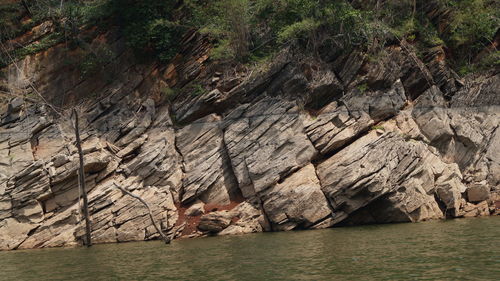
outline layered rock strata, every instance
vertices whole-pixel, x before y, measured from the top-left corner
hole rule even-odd
[[[186,77],[204,79],[213,75],[206,68],[206,48],[187,49],[182,60],[162,72],[154,67],[129,65],[124,50],[118,56],[128,63],[111,84],[94,85],[87,80],[64,86],[79,93],[85,87],[98,86],[101,98],[81,107],[83,148],[93,240],[98,243],[150,240],[159,238],[144,206],[115,187],[119,185],[147,201],[162,230],[173,238],[321,228],[368,223],[414,222],[432,219],[486,215],[497,213],[500,188],[500,75],[494,72],[467,77],[462,81],[447,67],[436,68],[415,60],[415,56],[406,46],[389,46],[379,62],[368,61],[362,53],[355,52],[317,64],[289,56],[278,57],[269,70],[237,79],[218,74],[211,85],[212,89],[198,95],[186,95],[167,102],[161,97],[161,85],[184,86]],[[81,243],[84,230],[77,176],[78,159],[69,115],[54,115],[51,108],[16,98],[10,101],[1,118],[0,137],[0,249],[18,249],[76,245]],[[42,84],[54,71],[28,67],[22,75],[17,72],[9,76],[12,85],[19,84],[32,73],[43,90],[50,90],[50,83]],[[20,65],[46,64],[45,59],[28,56]],[[48,56],[56,56],[57,50],[48,50]],[[123,50],[117,39],[116,50]]]

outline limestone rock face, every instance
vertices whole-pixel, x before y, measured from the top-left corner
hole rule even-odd
[[[11,99],[0,115],[0,250],[81,245],[85,229],[80,205],[81,197],[77,175],[79,162],[71,118],[64,109],[88,98],[80,107],[81,135],[93,242],[100,243],[150,240],[159,238],[145,206],[136,199],[122,192],[118,186],[142,198],[150,206],[153,217],[164,233],[174,238],[320,228],[371,223],[412,222],[441,218],[481,216],[498,213],[500,186],[500,127],[499,74],[492,71],[460,78],[438,57],[445,55],[443,50],[435,49],[421,62],[406,42],[386,47],[376,62],[358,49],[341,55],[334,50],[320,51],[322,59],[302,57],[285,50],[279,53],[272,64],[254,72],[237,67],[230,75],[209,59],[210,44],[208,38],[195,32],[186,33],[181,54],[167,66],[152,64],[136,65],[120,36],[110,32],[101,36],[110,42],[114,60],[101,71],[114,76],[106,81],[97,76],[83,77],[73,69],[65,72],[63,50],[57,46],[19,61],[19,68],[9,65],[0,78],[1,87],[23,96]],[[61,112],[55,114],[50,106],[30,103],[32,94],[31,82],[49,101],[62,106]],[[32,35],[49,33],[53,26],[43,25]],[[164,95],[168,88],[176,88],[181,95]],[[193,87],[197,82],[202,91],[194,92]]]
[[[443,216],[432,196],[436,191],[450,209],[459,208],[460,196],[462,186],[459,175],[451,172],[453,168],[440,161],[438,157],[430,152],[422,143],[408,141],[393,133],[386,133],[380,136],[372,132],[330,158],[318,166],[318,175],[322,185],[322,189],[332,205],[334,221],[339,222],[346,218],[352,213],[374,202],[389,210],[381,213],[395,213],[390,221],[415,221]],[[383,218],[374,220],[384,222]]]
[[[369,129],[374,123],[374,122],[367,113],[363,111],[359,111],[351,113],[345,105],[339,106],[336,101],[323,108],[324,112],[321,114],[306,127],[306,131],[309,138],[313,143],[315,147],[320,153],[327,154],[340,148],[349,142],[353,140],[358,136]]]
[[[224,135],[226,146],[238,184],[244,196],[248,198],[276,183],[291,172],[296,170],[308,164],[315,156],[317,152],[304,132],[304,116],[299,112],[296,103],[272,98],[266,98],[254,104],[245,104],[232,111],[225,119],[227,127]]]
[[[181,166],[177,165],[178,158],[174,145],[174,131],[154,126],[156,122],[169,122],[168,115],[155,114],[153,100],[147,100],[138,106],[147,112],[133,117],[126,112],[127,107],[120,107],[120,104],[127,103],[127,99],[116,99],[113,106],[118,106],[123,113],[131,118],[130,122],[147,119],[152,121],[141,124],[153,127],[151,138],[143,134],[147,128],[123,129],[123,136],[115,136],[112,129],[101,126],[104,119],[111,119],[115,116],[105,114],[84,125],[97,129],[82,132],[82,148],[84,155],[84,169],[86,173],[86,186],[89,193],[89,207],[91,216],[93,240],[97,243],[154,239],[158,237],[146,209],[141,203],[118,190],[110,183],[115,183],[125,187],[151,204],[154,216],[165,232],[172,230],[177,220],[177,212],[173,201],[180,191],[182,176]],[[0,166],[0,214],[2,238],[0,242],[1,249],[31,248],[65,246],[79,244],[84,234],[83,218],[79,209],[80,194],[77,173],[79,163],[71,127],[63,119],[56,123],[40,108],[23,104],[19,118],[10,122],[2,127],[2,154],[11,155],[8,166]],[[116,144],[111,144],[108,140],[114,140]],[[120,151],[118,145],[124,146]],[[121,125],[127,127],[127,123]]]
[[[316,149],[322,154],[328,154],[344,146],[354,140],[367,131],[375,124],[389,117],[395,116],[405,104],[406,98],[403,86],[400,80],[397,80],[390,89],[381,91],[372,91],[362,92],[358,89],[352,90],[347,96],[343,97],[338,101],[333,102],[324,107],[316,119],[311,121],[306,128],[307,135],[313,143]]]
[[[314,166],[310,164],[286,178],[283,182],[276,185],[267,190],[263,196],[263,207],[274,230],[289,230],[297,228],[307,228],[312,227],[317,223],[331,216],[331,212],[327,201],[321,189],[318,179],[316,175]]]
[[[223,134],[220,124],[220,119],[215,116],[210,116],[196,121],[194,123],[183,128],[176,134],[177,144],[183,157],[185,176],[183,182],[183,187],[182,202],[189,202],[196,198],[200,198],[206,203],[229,204],[232,198],[239,192],[236,180],[233,174],[229,158],[225,149]]]
[[[500,155],[498,149],[500,142],[498,130],[500,122],[500,106],[494,103],[487,105],[481,103],[483,94],[486,100],[492,98],[495,103],[493,96],[490,83],[497,83],[495,78],[480,79],[481,82],[470,83],[472,88],[469,92],[462,90],[457,93],[457,99],[463,100],[464,104],[457,104],[448,108],[439,89],[432,88],[421,96],[421,101],[413,110],[412,114],[416,123],[421,131],[429,141],[431,146],[437,148],[446,163],[457,163],[464,175],[465,183],[469,185],[484,184],[490,189],[497,189],[499,182],[498,170]]]
[[[498,94],[498,89],[500,86],[500,77],[497,73],[496,75],[481,75],[474,79],[467,79],[463,88],[455,94],[452,100],[452,106],[455,107],[471,106],[484,108],[485,107],[498,107],[500,104],[500,98]]]

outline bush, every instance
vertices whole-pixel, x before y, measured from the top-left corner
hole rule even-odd
[[[179,25],[173,22],[172,14],[176,1],[172,0],[157,1],[155,0],[112,0],[118,24],[120,25],[127,40],[128,45],[138,53],[150,52],[154,54],[162,61],[168,61],[177,53],[181,36],[184,29]]]
[[[481,66],[498,64],[498,54],[494,53],[478,62],[478,56],[492,42],[500,24],[500,2],[493,0],[386,0],[382,1],[346,0],[325,1],[321,0],[160,0],[64,0],[62,7],[60,0],[26,1],[33,20],[18,24],[27,12],[20,3],[0,5],[0,40],[5,40],[30,28],[38,22],[49,19],[56,24],[58,33],[65,36],[78,34],[82,27],[110,21],[106,19],[114,19],[126,39],[128,45],[142,58],[145,53],[163,62],[169,61],[178,51],[181,37],[187,28],[194,28],[212,37],[214,45],[210,58],[225,61],[256,62],[268,57],[285,46],[292,46],[305,51],[321,53],[317,50],[330,50],[337,55],[356,47],[375,54],[388,40],[405,39],[414,44],[419,53],[425,54],[426,48],[442,45],[446,46],[453,57],[453,66],[466,72]],[[50,41],[35,43],[20,50],[19,56],[45,48]],[[434,16],[428,16],[432,13],[440,15],[438,19]],[[70,36],[79,40],[84,36]]]
[[[469,62],[486,46],[490,44],[494,37],[500,25],[500,8],[498,2],[482,0],[461,0],[452,2],[452,14],[446,38],[450,47],[454,48],[462,58]]]
[[[250,41],[250,0],[218,0],[206,4],[195,1],[188,1],[192,18],[189,23],[194,25],[199,29],[201,33],[208,34],[215,40],[215,47],[212,51],[211,58],[221,60],[244,60],[249,53]]]
[[[166,100],[171,102],[172,101],[176,98],[179,93],[179,89],[173,88],[171,88],[167,86],[160,89],[160,92],[164,95]]]
[[[21,24],[21,19],[24,13],[24,7],[19,3],[10,3],[6,4],[0,4],[0,42],[8,40],[20,34],[25,31],[31,27],[28,23],[24,24]]]
[[[282,44],[307,38],[311,33],[316,31],[320,24],[319,22],[311,18],[307,18],[299,22],[296,22],[285,27],[282,30],[278,32],[278,42]]]
[[[198,26],[203,33],[210,34],[216,41],[216,47],[213,51],[212,58],[223,59],[253,60],[268,56],[275,50],[290,44],[312,50],[329,38],[341,48],[366,44],[371,36],[373,29],[368,20],[368,13],[355,9],[346,1],[294,0],[258,0],[254,1],[244,0],[221,0],[210,2],[194,1],[187,1],[192,18],[189,22]]]
[[[78,64],[78,68],[80,71],[82,77],[87,77],[97,73],[104,68],[107,64],[111,63],[115,56],[114,52],[108,48],[104,44],[91,51],[86,51],[81,59]]]

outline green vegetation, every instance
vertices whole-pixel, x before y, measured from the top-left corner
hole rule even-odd
[[[145,51],[156,55],[160,61],[166,62],[172,58],[177,52],[182,34],[186,29],[173,21],[174,6],[178,3],[174,0],[165,0],[161,1],[153,0],[112,0],[112,7],[115,12],[115,18],[118,25],[120,25],[130,47],[132,47],[136,52],[141,53]]]
[[[189,84],[186,88],[189,92],[191,95],[195,96],[199,96],[204,94],[207,92],[206,90],[201,84],[197,83],[194,80],[194,82]]]
[[[30,27],[25,23],[20,23],[23,15],[23,7],[18,3],[9,3],[0,5],[0,41],[4,41],[9,39],[27,30]]]
[[[498,2],[493,0],[430,0],[342,1],[299,0],[226,0],[204,1],[186,0],[186,8],[190,17],[188,24],[196,27],[213,38],[216,46],[212,54],[212,59],[250,61],[258,60],[285,46],[299,47],[306,51],[318,52],[321,48],[345,52],[353,48],[360,48],[376,54],[387,41],[404,39],[415,44],[418,53],[425,55],[426,49],[436,46],[444,46],[451,50],[452,64],[458,69],[465,66],[476,68],[482,65],[490,65],[496,61],[490,58],[487,64],[475,61],[476,55],[494,40],[495,33],[500,25],[499,17],[500,9]],[[429,15],[436,12],[442,15],[436,18]]]
[[[60,33],[51,33],[38,41],[30,44],[22,48],[14,50],[14,57],[19,58],[45,50],[50,47],[62,41],[62,37],[61,37]]]
[[[375,57],[385,44],[406,40],[415,46],[423,58],[430,47],[443,46],[447,51],[447,56],[456,70],[463,74],[480,69],[499,65],[498,50],[492,49],[489,54],[483,52],[494,40],[500,24],[500,2],[493,0],[391,0],[379,1],[359,0],[355,1],[339,0],[333,1],[311,0],[154,0],[32,0],[0,5],[0,40],[4,41],[23,33],[42,21],[51,20],[55,25],[58,36],[81,47],[82,30],[94,26],[102,27],[111,25],[119,27],[129,46],[142,58],[155,58],[162,62],[168,62],[177,54],[182,36],[190,28],[209,36],[213,44],[211,59],[226,62],[255,62],[266,61],[276,52],[286,46],[314,54],[321,54],[322,50],[339,53],[355,48],[365,50],[369,57]],[[36,52],[60,41],[52,37],[29,44],[15,55],[20,56]]]
[[[460,0],[458,1],[444,1],[452,10],[452,15],[449,21],[449,27],[445,36],[447,41],[451,47],[458,50],[466,57],[471,53],[475,53],[485,47],[486,44],[492,41],[495,34],[500,26],[500,5],[497,1],[477,0]]]
[[[259,0],[255,1],[243,0],[218,0],[209,2],[192,0],[187,2],[191,19],[187,24],[193,25],[199,28],[202,33],[209,34],[215,40],[216,46],[211,56],[215,59],[238,60],[242,61],[255,60],[265,57],[277,49],[290,45],[314,51],[322,44],[329,43],[345,49],[366,44],[369,40],[373,31],[366,12],[355,9],[345,1],[295,0]]]
[[[376,126],[372,126],[371,129],[372,130],[380,130],[385,131],[385,128],[381,125],[374,125]]]
[[[449,51],[450,62],[460,73],[465,74],[472,70],[476,70],[493,65],[495,60],[491,58],[489,62],[481,61],[486,57],[478,58],[478,54],[491,44],[500,26],[500,2],[493,0],[433,0],[429,1],[419,0],[388,0],[380,7],[374,9],[380,15],[378,19],[386,25],[396,37],[412,41],[416,39],[417,43],[416,47],[423,53],[427,48],[437,46],[445,46]],[[498,51],[493,49],[493,54]],[[498,59],[495,64],[498,66]]]
[[[34,54],[47,49],[61,42],[66,42],[76,47],[81,45],[80,31],[88,26],[99,25],[104,20],[112,15],[109,0],[92,0],[88,1],[78,0],[69,0],[61,2],[60,0],[40,0],[38,1],[20,1],[9,4],[0,5],[0,39],[2,43],[21,35],[42,22],[49,21],[54,25],[54,31],[7,54],[3,53],[4,49],[0,55],[0,67],[7,65],[11,58],[16,59],[20,59],[28,55]]]
[[[113,13],[111,6],[111,0],[68,0],[64,1],[56,0],[33,0],[31,1],[17,1],[7,4],[0,4],[0,41],[5,41],[11,39],[24,33],[33,27],[45,21],[50,21],[56,25],[57,32],[77,33],[79,29],[85,26],[98,25],[105,19],[110,17]]]
[[[83,56],[77,64],[81,74],[84,77],[89,76],[96,73],[104,68],[107,64],[111,63],[115,55],[112,50],[111,50],[104,45],[98,47],[90,52],[84,52]]]
[[[368,84],[366,83],[361,83],[363,84],[359,84],[357,87],[357,88],[361,94],[364,94],[369,88]]]
[[[165,87],[160,89],[161,92],[165,97],[167,101],[171,101],[175,99],[175,98],[179,93],[179,89],[167,87]]]

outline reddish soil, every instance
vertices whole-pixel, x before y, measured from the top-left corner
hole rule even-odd
[[[186,236],[195,233],[197,230],[197,226],[199,223],[201,216],[202,215],[191,217],[193,216],[187,216],[185,215],[185,211],[190,207],[188,206],[181,206],[180,204],[176,204],[176,206],[179,212],[179,216],[175,226],[179,226],[185,222],[186,223],[184,228],[181,234],[181,236]]]

